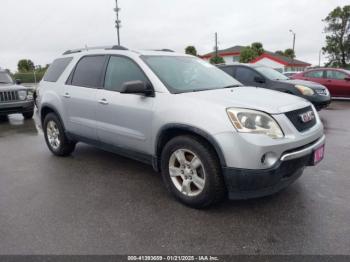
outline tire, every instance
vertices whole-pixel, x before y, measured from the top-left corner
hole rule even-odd
[[[23,117],[26,119],[32,119],[34,114],[34,111],[30,111],[30,112],[23,113]]]
[[[54,155],[59,156],[68,156],[74,151],[76,143],[68,139],[66,135],[62,124],[60,120],[57,115],[53,113],[46,114],[43,124],[43,129],[46,143],[49,149]]]
[[[179,136],[172,139],[166,144],[161,154],[161,171],[164,183],[167,189],[176,199],[184,204],[194,208],[204,208],[219,202],[223,200],[226,196],[226,189],[223,178],[219,161],[215,151],[203,140],[195,136]],[[190,164],[184,170],[178,159],[183,158],[182,154],[186,157],[181,161]],[[200,166],[195,169],[194,166]],[[170,176],[170,168],[172,174]],[[180,171],[180,176],[178,175]]]

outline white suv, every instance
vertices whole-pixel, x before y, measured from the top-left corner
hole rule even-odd
[[[304,99],[291,95],[259,88],[243,86],[233,78],[219,69],[196,57],[165,51],[134,51],[118,46],[108,48],[84,49],[68,51],[53,62],[40,85],[38,92],[39,111],[47,145],[54,155],[65,156],[73,152],[77,142],[83,142],[151,164],[156,171],[161,171],[166,187],[178,200],[192,207],[201,208],[220,201],[227,196],[232,199],[242,199],[262,196],[276,192],[289,185],[301,175],[305,166],[313,165],[323,159],[325,137],[323,133],[323,126],[314,107]]]

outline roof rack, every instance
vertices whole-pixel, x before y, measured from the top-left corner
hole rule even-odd
[[[156,49],[158,50],[154,50],[152,51],[157,51],[170,52],[176,52],[174,50],[168,49]]]
[[[101,49],[108,50],[128,50],[127,48],[122,46],[115,45],[113,46],[105,46],[91,47],[87,47],[78,49],[68,50],[63,53],[63,55],[71,54],[76,53],[83,52],[81,51],[97,50]]]

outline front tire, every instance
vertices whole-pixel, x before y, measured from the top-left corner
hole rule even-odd
[[[27,112],[23,113],[23,117],[26,119],[32,119],[34,114],[34,111],[29,111],[31,112]]]
[[[218,158],[215,152],[205,141],[195,136],[180,136],[172,139],[165,145],[161,155],[161,171],[164,182],[168,191],[174,195],[176,199],[188,206],[196,208],[203,208],[219,202],[225,198],[226,194],[226,190]]]
[[[53,154],[57,156],[68,156],[74,151],[76,143],[69,140],[66,135],[62,124],[60,120],[55,113],[50,113],[46,115],[44,120],[43,127],[44,134],[46,143],[48,147]]]

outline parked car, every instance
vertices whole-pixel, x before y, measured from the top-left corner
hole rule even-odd
[[[255,86],[283,92],[299,96],[313,103],[317,110],[327,107],[330,104],[331,100],[329,92],[325,86],[308,81],[296,80],[292,80],[276,70],[265,66],[248,64],[232,64],[230,65],[218,65],[221,69],[242,83],[247,86]]]
[[[300,177],[305,167],[314,165],[323,159],[325,138],[322,124],[318,115],[311,103],[298,97],[261,88],[245,87],[222,71],[197,57],[162,51],[134,51],[118,46],[103,49],[75,50],[66,52],[52,63],[38,89],[39,113],[47,146],[55,156],[67,156],[73,152],[77,142],[83,142],[151,164],[156,171],[161,171],[166,188],[180,201],[190,206],[199,208],[216,203],[227,196],[232,199],[242,199],[259,197],[277,192],[286,187]]]
[[[331,68],[317,68],[319,69],[314,69],[303,72],[292,76],[293,79],[297,79],[306,80],[318,83],[323,85],[327,87],[332,97],[339,97],[350,98],[350,71],[341,69]]]
[[[18,79],[15,83],[7,71],[0,70],[0,116],[5,116],[10,114],[19,113],[23,114],[24,118],[29,119],[33,117],[34,109],[33,90],[20,85],[20,81]]]
[[[294,75],[300,73],[298,70],[298,72],[296,71],[289,71],[287,72],[283,72],[283,76],[284,75],[289,78],[290,78]]]

